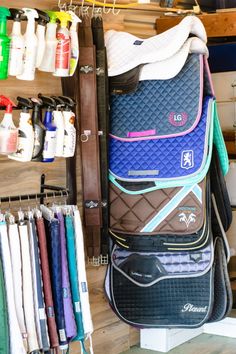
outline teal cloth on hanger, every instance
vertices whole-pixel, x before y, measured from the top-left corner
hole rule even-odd
[[[77,269],[75,245],[75,233],[72,216],[66,214],[65,218],[66,236],[67,245],[68,263],[71,288],[73,304],[77,329],[77,333],[73,340],[74,341],[81,341],[82,345],[83,353],[87,353],[84,346],[84,332],[82,318],[80,298],[79,287],[79,282]]]

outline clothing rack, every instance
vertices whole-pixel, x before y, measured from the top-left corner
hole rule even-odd
[[[9,204],[14,201],[30,200],[35,199],[40,199],[40,203],[43,204],[44,200],[44,198],[56,197],[60,197],[64,196],[68,197],[70,194],[70,190],[64,187],[49,185],[45,184],[45,175],[43,174],[41,175],[40,184],[40,193],[30,194],[10,196],[4,197],[0,197],[0,206],[2,202],[3,203],[8,202]],[[45,192],[45,190],[51,190],[54,192]]]

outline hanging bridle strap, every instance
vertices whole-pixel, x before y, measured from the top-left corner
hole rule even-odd
[[[107,59],[104,37],[103,22],[101,15],[97,16],[93,16],[91,21],[92,25],[93,42],[96,48],[96,71],[97,93],[97,105],[98,119],[99,131],[100,153],[101,182],[102,202],[102,216],[103,226],[101,232],[101,252],[103,256],[106,256],[108,252],[107,242],[109,214],[108,207],[108,202],[109,198],[108,191],[109,191],[108,184],[108,151],[109,113],[109,97],[108,82]]]
[[[102,205],[101,194],[100,167],[99,138],[98,126],[97,107],[96,74],[96,57],[92,34],[90,19],[88,16],[83,16],[79,31],[80,54],[79,63],[79,91],[80,113],[80,131],[82,171],[83,193],[84,219],[86,235],[87,255],[90,257],[100,257],[100,235],[102,224],[102,216],[101,209]]]

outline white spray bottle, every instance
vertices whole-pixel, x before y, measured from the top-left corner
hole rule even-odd
[[[56,50],[58,42],[57,37],[56,39],[57,21],[57,17],[56,12],[50,11],[46,11],[50,18],[50,21],[47,25],[46,34],[46,38],[45,49],[41,64],[40,64],[38,68],[40,71],[49,72],[54,72],[55,70],[56,54]]]
[[[76,142],[76,138],[75,119],[75,115],[73,111],[72,110],[75,105],[75,101],[72,98],[64,96],[59,96],[59,98],[63,100],[65,104],[65,107],[63,112],[64,122],[64,130],[65,128],[64,135],[64,136],[63,157],[67,158],[69,157],[73,157],[75,152]]]
[[[8,68],[8,74],[12,76],[16,76],[21,74],[23,70],[23,57],[25,45],[24,42],[24,38],[22,34],[21,33],[21,17],[24,13],[24,11],[20,9],[16,9],[13,8],[9,9],[14,22],[13,23],[12,31],[10,35],[11,40],[10,45],[9,61]]]
[[[0,106],[6,107],[6,111],[5,111],[3,119],[0,124],[0,154],[7,154],[15,152],[17,148],[18,136],[18,130],[14,124],[12,116],[12,110],[15,105],[10,99],[2,95],[0,95]]]
[[[58,45],[57,44],[56,55],[56,59],[54,76],[65,77],[69,76],[70,66],[71,45],[70,38],[70,34],[66,24],[71,21],[71,17],[68,13],[61,11],[63,12],[56,12],[57,16],[57,17],[60,21],[60,28],[57,33]]]
[[[57,129],[56,130],[56,145],[55,156],[60,157],[64,156],[63,155],[64,139],[64,119],[62,109],[65,105],[63,100],[56,96],[52,96],[52,97],[56,103],[56,110],[53,111],[53,122]]]
[[[69,75],[72,76],[74,75],[78,62],[79,58],[79,44],[77,28],[78,23],[82,22],[78,16],[72,11],[70,10],[66,12],[71,16],[72,23],[69,30],[71,42],[71,49],[70,64]]]
[[[36,9],[38,13],[39,19],[38,17],[38,22],[36,31],[36,35],[38,40],[37,52],[36,59],[36,67],[37,69],[40,65],[42,61],[44,55],[46,43],[45,38],[45,31],[47,23],[51,20],[50,19],[47,13],[38,9]]]
[[[14,153],[10,155],[7,156],[11,159],[12,159],[23,162],[31,161],[33,152],[34,142],[34,134],[32,122],[31,115],[28,110],[34,107],[31,100],[26,98],[18,97],[17,98],[19,107],[22,107],[22,110],[20,114],[20,118],[18,134],[18,138],[17,151]]]
[[[37,48],[38,42],[37,37],[35,34],[35,19],[38,18],[38,14],[36,10],[28,8],[23,8],[23,9],[28,20],[26,31],[24,35],[25,43],[25,48],[23,62],[23,71],[21,75],[17,75],[17,79],[30,81],[34,80],[35,75],[36,61]]]

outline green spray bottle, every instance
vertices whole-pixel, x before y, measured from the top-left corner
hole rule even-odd
[[[2,80],[7,79],[8,75],[8,67],[9,57],[10,43],[10,39],[7,35],[7,17],[11,15],[10,10],[4,7],[0,7],[0,80]]]

